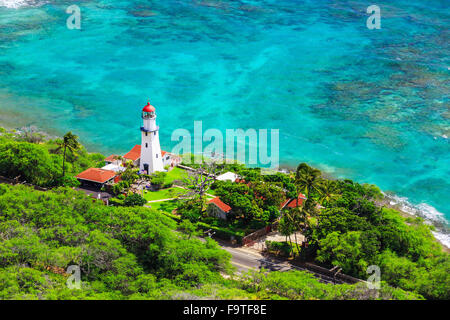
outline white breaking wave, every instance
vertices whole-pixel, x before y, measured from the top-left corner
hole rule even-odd
[[[437,240],[438,240],[444,245],[448,248],[450,248],[450,235],[438,232],[432,231],[433,234]]]
[[[410,203],[406,197],[400,197],[396,195],[385,194],[391,206],[396,206],[402,211],[406,213],[424,218],[426,223],[434,225],[437,230],[432,232],[436,239],[440,241],[444,245],[450,249],[450,235],[448,226],[448,222],[445,218],[444,214],[440,212],[433,207],[425,203],[422,203],[418,205],[414,205]]]
[[[0,7],[14,8],[15,9],[23,7],[30,6],[34,7],[36,6],[40,6],[46,3],[46,1],[36,0],[0,0]]]

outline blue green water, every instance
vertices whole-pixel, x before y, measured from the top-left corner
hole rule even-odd
[[[12,126],[35,125],[51,133],[75,132],[90,149],[106,153],[123,153],[139,142],[140,110],[149,97],[157,109],[163,150],[176,145],[169,138],[175,128],[193,129],[193,120],[203,120],[203,128],[276,128],[280,129],[280,162],[292,166],[304,160],[334,175],[377,184],[383,189],[408,198],[411,203],[432,206],[450,218],[450,146],[449,72],[450,14],[448,1],[391,0],[375,2],[381,9],[381,30],[369,30],[366,26],[368,1],[283,0],[239,1],[146,0],[54,1],[0,0],[0,123]],[[66,28],[66,7],[75,3],[82,9],[81,31]]]

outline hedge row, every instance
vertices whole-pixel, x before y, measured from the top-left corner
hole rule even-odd
[[[171,213],[169,213],[161,210],[158,212],[160,212],[169,217],[173,219],[178,222],[178,223],[182,221],[182,217],[178,216],[179,215],[175,215]]]
[[[124,202],[125,201],[117,198],[110,198],[108,201],[110,205],[117,206],[123,206]]]
[[[234,239],[235,240],[239,243],[242,243],[243,234],[237,233],[225,228],[218,227],[207,224],[202,222],[199,222],[195,225],[197,225],[199,229],[205,230],[209,230],[210,229],[215,232],[214,236],[221,239],[230,241]]]
[[[280,255],[289,257],[291,253],[291,246],[292,245],[287,242],[283,242],[273,241],[266,240],[265,243],[267,250],[272,253]]]

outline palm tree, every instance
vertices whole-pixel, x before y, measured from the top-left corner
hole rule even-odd
[[[278,226],[278,230],[281,235],[286,237],[286,244],[288,241],[288,237],[289,239],[289,243],[290,253],[292,253],[295,259],[295,254],[293,249],[292,246],[291,235],[295,233],[295,228],[292,217],[288,216],[289,215],[284,215],[280,220]]]
[[[310,200],[310,196],[312,191],[319,191],[319,188],[321,180],[321,174],[320,170],[311,167],[304,163],[301,163],[297,168],[295,180],[295,183],[299,192],[303,192],[306,196],[308,202]]]
[[[319,187],[319,201],[321,205],[326,205],[330,203],[330,201],[334,200],[335,199],[339,196],[338,192],[338,188],[336,182],[332,180],[328,180],[326,179],[321,182],[321,183]]]
[[[78,141],[78,136],[74,135],[72,132],[68,132],[64,135],[63,140],[60,140],[57,142],[58,146],[57,151],[59,151],[64,148],[63,157],[63,172],[62,176],[64,177],[65,175],[65,171],[66,151],[68,150],[75,154],[75,153],[80,147],[80,145]]]
[[[299,223],[302,219],[301,214],[301,209],[303,208],[298,207],[296,208],[290,209],[286,209],[286,212],[284,216],[283,216],[286,221],[291,228],[291,230],[294,235],[295,243],[298,251],[299,253],[299,249],[297,239],[297,231],[301,229],[299,227]],[[292,247],[292,243],[290,239],[290,233],[289,235],[289,240]],[[295,254],[292,248],[292,252],[295,259]]]

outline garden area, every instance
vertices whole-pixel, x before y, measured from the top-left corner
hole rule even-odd
[[[148,201],[162,200],[167,199],[171,199],[176,198],[187,193],[189,191],[188,190],[178,187],[169,187],[171,188],[161,189],[156,191],[144,190],[143,193],[143,197]]]

